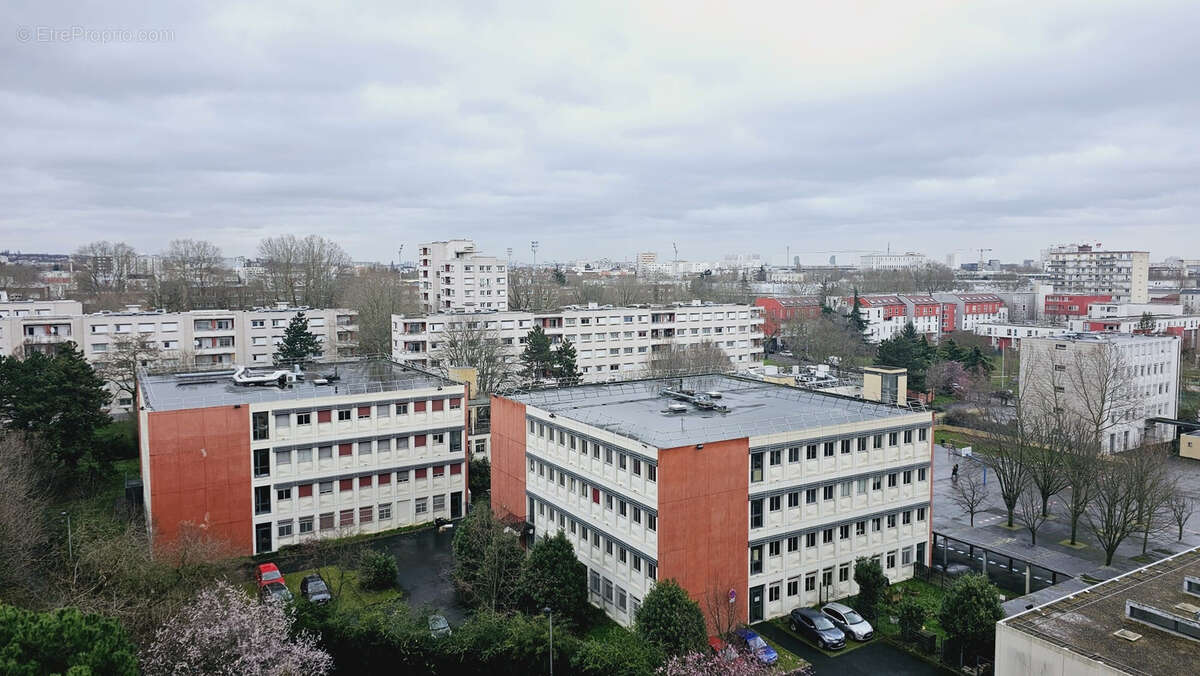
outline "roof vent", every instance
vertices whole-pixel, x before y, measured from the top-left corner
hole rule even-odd
[[[1197,606],[1190,603],[1182,602],[1175,605],[1174,608],[1185,614],[1195,617],[1200,616],[1200,607]]]
[[[707,395],[711,399],[718,399],[722,398],[722,393],[718,391],[712,390],[713,391],[708,391],[703,394]]]
[[[663,412],[671,414],[677,414],[686,412],[689,408],[685,405],[677,402],[672,402],[667,405]]]
[[[1124,629],[1120,629],[1112,633],[1112,635],[1126,640],[1132,642],[1139,640],[1143,635]]]

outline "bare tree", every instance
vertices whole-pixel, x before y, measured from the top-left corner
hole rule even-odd
[[[559,304],[559,293],[561,288],[554,280],[552,272],[531,267],[511,267],[508,272],[508,309],[517,310],[542,311],[556,308]]]
[[[267,290],[275,300],[283,300],[294,306],[298,304],[299,298],[298,292],[302,277],[302,263],[303,253],[301,249],[300,240],[293,235],[277,236],[262,239],[258,246],[258,253],[265,272],[264,278]]]
[[[821,363],[828,361],[830,357],[836,357],[839,364],[848,365],[859,363],[873,351],[841,315],[824,313],[817,317],[792,321],[784,324],[781,329],[781,338],[797,356],[810,362]]]
[[[1195,511],[1196,507],[1196,502],[1195,498],[1185,494],[1180,490],[1173,495],[1167,506],[1170,514],[1172,524],[1177,528],[1177,541],[1182,541],[1183,534],[1185,526]]]
[[[303,286],[302,303],[310,307],[329,307],[334,304],[339,280],[350,268],[352,264],[351,259],[337,243],[316,235],[309,235],[301,241],[302,282]]]
[[[1085,526],[1095,537],[1105,553],[1105,566],[1110,566],[1114,555],[1120,544],[1137,530],[1137,504],[1134,474],[1130,469],[1128,461],[1121,458],[1113,458],[1098,465],[1094,485],[1093,495],[1083,518]]]
[[[651,284],[636,275],[631,274],[618,277],[608,286],[609,296],[613,304],[625,307],[637,304],[651,302]]]
[[[969,515],[970,526],[974,528],[974,516],[985,509],[988,497],[988,487],[984,479],[984,468],[981,464],[974,462],[968,462],[964,468],[959,471],[951,492],[951,501]]]
[[[24,601],[39,594],[41,589],[39,569],[42,565],[48,539],[47,527],[41,516],[48,509],[47,492],[36,470],[33,446],[18,434],[10,432],[0,436],[0,599]]]
[[[475,369],[479,394],[489,394],[515,382],[518,376],[519,368],[516,357],[509,346],[504,345],[498,332],[493,328],[485,328],[485,320],[464,317],[459,320],[447,323],[446,330],[438,337],[437,346],[432,355],[443,370],[453,367],[470,367]]]
[[[714,342],[706,340],[697,343],[685,344],[677,342],[669,343],[652,352],[648,366],[651,377],[664,377],[679,374],[710,373],[724,373],[733,371],[733,365],[728,355]]]
[[[1025,490],[1029,482],[1029,464],[1027,458],[1031,444],[1030,431],[1019,401],[1016,414],[1009,419],[1004,411],[989,409],[983,423],[986,432],[980,443],[979,459],[992,470],[997,483],[1000,495],[1007,512],[1007,527],[1012,528],[1014,524],[1014,511],[1020,496]]]
[[[409,280],[402,279],[399,273],[385,268],[380,268],[367,271],[351,280],[347,285],[344,298],[345,305],[357,311],[359,328],[359,350],[365,354],[391,354],[391,317],[397,314],[412,314],[418,312],[417,287]]]
[[[171,241],[163,255],[163,275],[165,279],[176,283],[180,290],[182,309],[188,310],[214,307],[212,295],[213,287],[220,285],[223,281],[227,272],[223,266],[222,252],[218,247],[207,241],[187,239],[176,239]]]
[[[118,393],[128,394],[132,398],[135,394],[137,370],[156,364],[164,358],[173,358],[174,354],[164,354],[158,343],[150,339],[145,333],[131,333],[124,335],[114,335],[106,352],[93,365],[95,373],[111,384]]]
[[[1067,488],[1068,480],[1065,465],[1069,456],[1069,447],[1074,440],[1072,436],[1064,433],[1064,429],[1056,425],[1043,425],[1048,419],[1038,419],[1031,444],[1026,455],[1027,469],[1030,481],[1040,497],[1041,503],[1041,517],[1046,518],[1049,514],[1048,508],[1050,498]]]
[[[137,255],[132,247],[122,242],[96,241],[84,245],[77,249],[73,257],[76,274],[76,282],[80,291],[91,296],[99,303],[103,303],[106,297],[125,293],[135,268]]]
[[[1070,523],[1070,536],[1069,545],[1077,545],[1078,527],[1081,518],[1085,514],[1094,494],[1096,477],[1102,461],[1099,448],[1093,433],[1080,425],[1075,425],[1068,429],[1060,429],[1059,433],[1063,439],[1058,448],[1064,455],[1062,466],[1062,474],[1068,498],[1063,501],[1063,510]]]
[[[1157,445],[1139,449],[1123,454],[1129,468],[1131,485],[1136,505],[1136,517],[1137,531],[1142,537],[1142,555],[1147,552],[1150,534],[1166,528],[1169,524],[1168,519],[1168,508],[1171,500],[1177,491],[1176,483],[1170,472],[1168,461],[1169,452],[1165,445]]]
[[[1036,546],[1037,533],[1041,526],[1047,520],[1047,515],[1042,508],[1041,498],[1037,490],[1030,486],[1020,494],[1018,501],[1018,508],[1016,512],[1016,518],[1031,534],[1031,545]]]
[[[729,599],[729,592],[738,586],[731,580],[722,579],[713,583],[703,595],[703,609],[708,625],[719,636],[729,636],[741,621],[737,611],[738,605]]]

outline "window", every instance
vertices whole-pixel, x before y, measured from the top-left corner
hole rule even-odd
[[[897,474],[893,472],[887,475],[887,486],[890,488],[897,486]]]
[[[816,587],[816,573],[815,572],[811,573],[808,573],[805,578],[804,588],[806,592],[814,591]]]
[[[427,513],[428,509],[428,505],[427,498],[417,498],[414,503],[414,514],[421,515]]]
[[[867,491],[868,483],[868,479],[865,477],[861,477],[856,480],[856,494],[861,495],[865,494]]]
[[[339,445],[338,450],[338,454],[340,457],[345,456],[351,456],[353,453],[353,445],[350,443],[343,443]]]
[[[907,525],[911,523],[912,517],[912,510],[908,510],[901,513],[901,520],[902,524]]]
[[[782,454],[781,450],[770,450],[770,456],[769,460],[771,466],[776,466],[781,464],[782,460]]]
[[[319,526],[322,531],[330,530],[334,528],[334,514],[331,512],[321,514],[319,518]]]
[[[372,441],[363,441],[358,443],[358,451],[360,455],[370,455],[372,452]]]
[[[657,469],[656,465],[647,465],[647,479],[652,482],[656,482]]]
[[[762,553],[763,555],[762,545],[754,545],[750,551],[750,574],[759,574],[763,572]]]
[[[397,415],[408,415],[408,403],[397,403],[395,406],[395,411]]]
[[[832,528],[827,528],[822,531],[822,544],[833,543],[833,534],[834,532]]]
[[[848,497],[851,495],[852,483],[849,481],[845,481],[840,483],[840,497]]]
[[[799,550],[799,536],[790,536],[787,540],[787,552],[795,552]]]
[[[298,413],[296,417],[296,421],[298,426],[303,426],[311,424],[311,413]]]
[[[265,477],[270,475],[270,461],[269,457],[270,453],[269,449],[256,449],[253,451],[254,467],[254,477]]]
[[[897,445],[898,441],[898,433],[894,432],[888,433],[888,446],[893,446]]]
[[[896,558],[896,551],[892,551],[887,553],[886,558],[886,563],[885,567],[888,569],[892,569],[895,568]]]
[[[880,517],[876,517],[871,520],[872,532],[877,532],[881,530],[881,524],[882,522]]]
[[[299,533],[302,534],[312,533],[314,529],[314,517],[309,516],[299,518]]]
[[[799,506],[799,492],[794,491],[788,493],[788,508],[795,508]]]
[[[834,445],[832,442],[826,442],[823,447],[823,457],[834,457],[835,454]]]
[[[775,583],[769,586],[768,593],[768,600],[772,602],[779,600],[780,596],[781,587],[779,583]]]
[[[912,561],[912,547],[906,547],[901,550],[901,564],[906,566],[911,565]]]
[[[320,446],[318,449],[318,456],[319,460],[324,460],[332,458],[332,446]]]
[[[339,526],[341,527],[354,526],[354,509],[346,509],[339,512]]]
[[[771,496],[769,499],[769,509],[773,512],[781,510],[781,496]]]
[[[271,486],[262,486],[254,489],[255,515],[270,513],[271,509]]]
[[[805,534],[805,548],[811,548],[817,545],[815,532],[811,532]]]
[[[787,581],[787,588],[786,586],[788,596],[797,596],[798,594],[799,578],[792,578]]]
[[[916,521],[925,521],[926,515],[926,507],[919,507],[916,511]]]
[[[845,582],[849,581],[850,577],[850,565],[848,563],[839,565],[838,576],[838,582]]]
[[[750,482],[759,482],[763,481],[763,462],[764,460],[762,451],[760,452],[751,454],[751,463]]]
[[[895,528],[896,524],[896,514],[890,514],[886,516],[887,525],[888,529]]]
[[[811,488],[805,490],[805,504],[812,504],[816,503],[817,499],[817,492],[815,488]]]
[[[351,420],[351,409],[341,409],[337,411],[337,417],[338,421],[347,421]]]
[[[290,500],[292,497],[292,490],[289,486],[288,488],[281,488],[276,491],[276,500]]]
[[[253,412],[252,417],[253,440],[269,440],[269,417],[267,412]]]
[[[861,437],[857,439],[857,450],[861,452],[867,450],[868,438],[866,437]]]
[[[927,441],[927,428],[922,428],[918,430],[918,441]]]
[[[917,479],[922,482],[926,480],[927,474],[927,468],[919,468],[918,471]]]
[[[878,449],[883,447],[883,438],[884,438],[882,434],[876,434],[873,438],[873,448]]]
[[[656,515],[651,514],[647,514],[647,528],[651,531],[656,531],[657,523],[657,519]]]
[[[850,527],[848,523],[843,525],[839,526],[839,540],[844,540],[850,538]]]
[[[352,491],[354,483],[353,479],[340,479],[339,482],[339,492]]]
[[[841,441],[841,454],[847,454],[851,452],[852,440],[846,439]]]
[[[855,523],[855,535],[858,536],[865,535],[866,531],[866,521],[859,521]]]
[[[903,439],[906,444],[912,442],[912,430],[905,430],[903,433]]]
[[[291,537],[293,533],[293,528],[294,524],[293,520],[279,521],[276,527],[278,527],[277,532],[278,537]]]
[[[833,585],[833,570],[831,566],[831,568],[827,568],[822,571],[822,585],[826,587]]]
[[[780,541],[773,541],[768,544],[768,555],[773,557],[780,555]]]
[[[871,476],[872,486],[872,490],[881,490],[882,486],[882,475],[877,475],[872,477]]]
[[[822,487],[823,500],[828,501],[834,499],[834,485],[827,485]]]
[[[788,462],[790,463],[799,462],[799,447],[789,447],[788,452]]]
[[[319,483],[319,494],[324,495],[328,494],[332,494],[333,490],[333,481],[324,481]]]

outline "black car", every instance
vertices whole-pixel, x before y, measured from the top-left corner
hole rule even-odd
[[[833,650],[842,649],[845,645],[845,634],[836,627],[830,619],[817,610],[809,608],[796,608],[789,613],[790,626],[792,631],[814,642],[822,649]]]
[[[312,574],[303,578],[300,585],[301,596],[310,602],[320,604],[328,603],[332,598],[331,593],[327,585],[323,579],[319,574]]]
[[[287,603],[293,601],[293,595],[283,582],[274,581],[263,585],[259,589],[261,601],[272,602]]]

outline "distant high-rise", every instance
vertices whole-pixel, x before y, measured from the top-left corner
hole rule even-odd
[[[474,240],[458,239],[421,244],[419,250],[420,300],[422,308],[427,312],[466,311],[479,309],[507,311],[507,265],[498,258],[477,253]]]
[[[1069,245],[1053,248],[1046,252],[1045,269],[1051,276],[1056,294],[1091,295],[1110,295],[1115,302],[1132,303],[1149,303],[1149,251],[1100,251],[1089,245]]]

